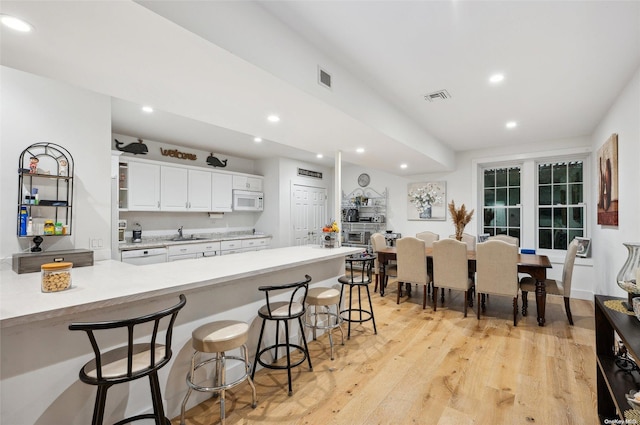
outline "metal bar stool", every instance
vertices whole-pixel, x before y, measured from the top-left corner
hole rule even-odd
[[[259,286],[259,290],[265,292],[266,304],[259,309],[258,315],[263,319],[252,372],[252,379],[255,374],[257,363],[266,368],[275,369],[286,369],[288,373],[288,396],[292,395],[291,369],[303,363],[306,359],[309,365],[309,369],[313,371],[301,317],[305,314],[305,301],[308,290],[308,285],[311,280],[310,275],[305,275],[305,280],[298,282],[277,286]],[[267,320],[276,321],[276,339],[275,344],[267,346],[261,350],[260,347],[264,333],[265,325]],[[261,355],[275,348],[274,363],[278,358],[278,347],[285,347],[287,361],[285,366],[271,363],[267,363],[261,359]],[[293,319],[298,319],[304,347],[289,342],[289,326],[288,322]],[[292,290],[288,301],[276,301],[270,300],[270,295],[275,296],[275,292],[280,292],[284,290]],[[303,357],[295,363],[291,363],[291,348],[302,351]],[[285,343],[279,343],[279,323],[283,321],[285,332]],[[296,297],[301,298],[301,301],[296,301]]]
[[[339,328],[342,336],[342,345],[344,345],[344,334],[341,325],[343,320],[339,313],[340,299],[340,292],[333,288],[317,287],[309,289],[306,300],[307,305],[314,307],[313,312],[309,311],[304,321],[305,326],[310,327],[313,332],[313,340],[316,340],[316,330],[328,330],[330,346],[330,350],[331,360],[334,360],[334,350],[332,334],[332,329]],[[318,317],[324,318],[324,324],[318,324]],[[335,312],[331,311],[331,305],[335,305]],[[306,319],[313,320],[312,324]],[[320,306],[320,312],[317,311]]]
[[[192,345],[195,351],[192,356],[190,371],[187,375],[186,382],[189,388],[181,407],[180,425],[184,425],[186,404],[193,390],[204,392],[220,393],[220,416],[222,425],[225,425],[225,391],[245,381],[251,386],[253,399],[252,405],[253,409],[257,405],[255,387],[251,379],[251,365],[249,361],[246,343],[248,336],[249,327],[245,322],[228,320],[208,323],[197,328],[192,332]],[[213,386],[202,386],[195,383],[195,372],[202,367],[214,362],[215,368]],[[232,382],[227,382],[226,375],[227,361],[240,362],[244,368],[244,373],[238,378]],[[196,364],[196,360],[201,353],[214,353],[213,357],[202,361]],[[227,355],[225,352],[240,348],[244,356]]]
[[[342,298],[345,286],[349,286],[349,306],[345,309],[340,311],[340,314],[344,320],[348,322],[348,334],[347,339],[350,339],[351,327],[351,322],[361,323],[372,320],[375,335],[377,332],[369,288],[369,283],[371,282],[372,270],[376,256],[368,254],[356,254],[345,258],[346,263],[349,273],[337,279],[342,285],[340,293],[340,305],[342,305]],[[368,308],[363,308],[361,296],[361,288],[365,288],[369,305]],[[353,288],[357,288],[357,308],[353,306],[354,302],[353,293]],[[351,313],[357,313],[358,317],[353,317]]]
[[[95,357],[81,368],[79,375],[80,380],[85,383],[97,386],[97,390],[92,425],[102,425],[104,417],[107,392],[110,387],[116,384],[129,382],[144,377],[149,376],[154,414],[138,415],[118,421],[115,425],[120,425],[143,419],[155,419],[156,425],[170,425],[169,419],[165,417],[157,371],[170,361],[172,354],[171,345],[173,326],[179,311],[186,303],[186,298],[182,293],[179,297],[179,303],[162,311],[131,319],[84,323],[72,323],[68,328],[73,331],[78,330],[87,332]],[[102,353],[96,338],[96,331],[118,329],[126,329],[127,337],[127,345]],[[134,328],[138,325],[143,325],[149,322],[154,322],[151,335],[147,335],[147,341],[134,343],[134,335],[139,338],[143,332],[134,333]],[[157,337],[161,330],[165,331],[164,345],[157,342]]]

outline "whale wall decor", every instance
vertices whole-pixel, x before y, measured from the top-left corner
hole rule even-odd
[[[226,167],[227,163],[228,160],[226,159],[222,161],[216,157],[215,157],[212,152],[207,158],[206,163],[211,166],[223,168]]]
[[[142,139],[136,139],[139,141],[136,143],[131,143],[123,147],[121,147],[123,143],[114,138],[116,147],[120,151],[130,153],[136,155],[140,154],[145,155],[148,153],[148,147],[144,144]]]

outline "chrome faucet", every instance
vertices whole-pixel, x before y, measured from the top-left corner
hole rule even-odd
[[[183,238],[183,226],[180,226],[179,230],[178,228],[178,233],[180,238]]]

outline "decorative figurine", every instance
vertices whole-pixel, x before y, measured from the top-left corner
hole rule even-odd
[[[67,176],[67,167],[68,163],[66,159],[60,159],[59,162],[59,176]]]
[[[32,157],[30,158],[29,171],[30,169],[29,173],[32,174],[37,174],[37,169],[39,161],[40,160],[36,157]]]

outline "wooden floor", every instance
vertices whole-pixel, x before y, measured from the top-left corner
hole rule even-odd
[[[375,336],[370,322],[352,327],[352,337],[342,346],[337,338],[335,361],[330,361],[328,337],[324,335],[310,344],[313,372],[305,364],[293,370],[294,394],[288,398],[286,371],[259,370],[254,378],[259,401],[257,408],[251,409],[251,394],[248,384],[244,383],[227,392],[227,424],[424,424],[453,425],[476,424],[499,425],[535,424],[544,425],[579,424],[584,425],[599,424],[596,414],[594,332],[593,301],[571,300],[575,326],[568,326],[561,297],[547,296],[547,326],[537,327],[535,312],[535,297],[530,297],[530,311],[527,317],[518,316],[518,326],[513,328],[511,299],[491,295],[487,303],[487,310],[478,322],[473,309],[465,319],[462,312],[462,293],[452,291],[434,314],[430,303],[422,310],[422,289],[414,290],[411,299],[404,298],[396,305],[395,283],[390,283],[385,297],[372,294],[378,332]],[[218,399],[211,399],[187,411],[188,425],[206,425],[220,422]],[[179,424],[178,417],[171,424]]]

